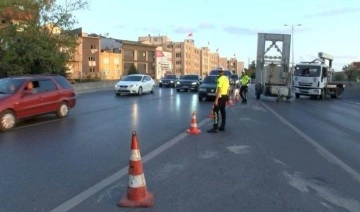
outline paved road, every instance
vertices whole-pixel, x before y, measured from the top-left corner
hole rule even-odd
[[[24,122],[17,130],[0,135],[0,165],[1,171],[0,211],[66,211],[133,211],[133,209],[119,208],[115,205],[127,188],[127,165],[129,158],[131,131],[137,130],[148,189],[155,194],[155,205],[149,209],[134,209],[137,211],[322,211],[358,211],[360,204],[359,150],[360,134],[356,124],[360,121],[359,106],[356,98],[330,99],[323,101],[302,98],[296,101],[275,103],[274,99],[266,97],[257,102],[252,95],[248,105],[237,104],[228,109],[228,125],[226,133],[210,134],[203,132],[211,127],[211,121],[208,117],[212,102],[198,102],[196,93],[178,93],[173,89],[157,89],[156,94],[130,97],[115,97],[112,92],[104,91],[79,95],[79,103],[68,119],[59,121],[49,117]],[[198,127],[204,131],[198,135],[188,135],[185,131],[189,126],[192,111],[197,111]]]

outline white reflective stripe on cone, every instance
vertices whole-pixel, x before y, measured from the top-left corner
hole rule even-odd
[[[137,176],[129,175],[129,181],[128,186],[132,188],[144,187],[146,184],[144,174],[140,174],[142,175],[135,175]]]
[[[195,123],[191,123],[191,125],[189,126],[193,127],[197,127],[197,124]]]
[[[131,150],[131,154],[130,159],[132,161],[137,161],[141,160],[141,157],[139,149],[133,149],[135,150]]]

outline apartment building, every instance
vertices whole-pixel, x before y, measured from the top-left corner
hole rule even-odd
[[[236,58],[232,58],[227,61],[227,69],[233,71],[231,72],[236,73],[240,75],[241,75],[242,70],[244,70],[244,62],[238,62]]]
[[[143,74],[147,74],[157,79],[156,75],[156,56],[155,54],[157,46],[150,43],[143,42],[137,41],[119,40],[121,45],[122,59],[123,66],[122,64],[123,75],[128,74],[128,71],[133,64],[137,68],[138,72]]]
[[[212,53],[208,47],[202,47],[201,50],[201,54],[200,73],[202,76],[206,76],[210,71],[211,70],[216,69],[219,65],[219,54],[215,53],[217,54]]]
[[[122,45],[121,45],[120,41],[114,39],[101,36],[100,37],[100,71],[102,78],[102,79],[111,80],[120,79],[123,74],[123,56],[121,52]]]
[[[198,48],[196,47],[193,39],[186,39],[182,42],[174,42],[170,40],[167,36],[153,36],[149,35],[147,36],[139,37],[138,40],[143,42],[146,41],[158,46],[161,46],[163,50],[172,53],[173,73],[177,75],[192,74],[196,74],[205,75],[212,69],[216,68],[219,64],[219,54],[211,52],[209,48],[207,47]]]
[[[89,35],[82,31],[82,27],[74,30],[77,36],[78,45],[73,56],[68,65],[70,78],[75,80],[79,80],[88,79],[86,80],[95,79],[101,79],[102,77],[100,71],[100,67],[99,63],[100,59],[100,38],[95,35]]]
[[[19,24],[28,20],[30,20],[34,18],[37,18],[39,12],[38,8],[34,7],[35,8],[30,8],[23,5],[15,5],[15,4],[11,6],[0,12],[0,29],[6,25],[9,24]],[[22,27],[19,27],[18,31],[22,31]]]

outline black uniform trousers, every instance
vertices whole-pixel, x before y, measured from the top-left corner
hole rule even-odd
[[[220,113],[221,115],[221,128],[225,128],[226,118],[226,106],[228,99],[228,95],[222,95],[221,98],[218,99],[218,105],[214,105],[213,111],[214,115],[214,129],[218,129],[220,117]]]

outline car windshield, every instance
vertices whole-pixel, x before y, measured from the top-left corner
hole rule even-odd
[[[182,79],[187,80],[197,80],[198,78],[198,76],[196,75],[186,75],[182,77]]]
[[[166,75],[165,74],[164,79],[176,79],[177,78],[176,75]]]
[[[207,76],[204,80],[203,84],[204,83],[211,84],[216,84],[217,82],[217,78],[219,77],[215,76]]]
[[[238,75],[235,74],[230,77],[233,79],[238,79],[239,78]]]
[[[121,81],[141,81],[142,80],[142,76],[135,75],[137,76],[133,75],[129,75],[125,77],[123,77]]]
[[[217,70],[213,70],[209,72],[211,73],[208,75],[219,75],[219,71]],[[227,70],[225,70],[224,73],[224,75],[228,76],[230,79],[231,75],[231,71]]]
[[[16,92],[23,83],[26,80],[22,79],[18,79],[6,78],[2,78],[4,79],[0,79],[0,94],[12,94]]]
[[[311,77],[319,77],[320,75],[320,67],[318,66],[300,65],[299,65],[295,67],[294,76]]]

